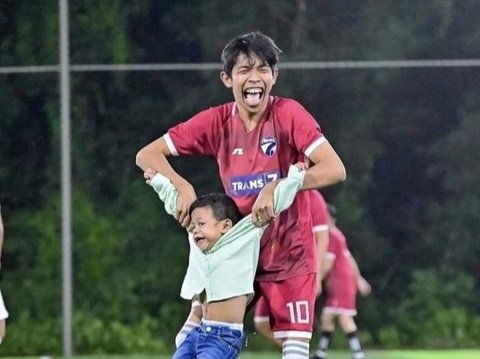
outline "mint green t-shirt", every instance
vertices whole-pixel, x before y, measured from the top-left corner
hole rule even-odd
[[[180,293],[182,298],[190,300],[199,295],[205,290],[207,302],[218,301],[246,294],[251,300],[254,292],[253,286],[259,255],[260,239],[267,226],[257,227],[253,225],[251,213],[235,225],[226,233],[208,250],[204,252],[195,243],[190,232],[188,238],[190,246],[189,263]],[[274,212],[278,213],[286,209],[292,204],[296,194],[303,184],[305,172],[292,165],[289,170],[288,176],[280,180],[274,192]],[[156,173],[150,184],[158,194],[163,203],[168,214],[175,215],[178,192],[168,178]]]

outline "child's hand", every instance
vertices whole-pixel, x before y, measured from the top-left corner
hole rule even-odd
[[[308,163],[304,162],[298,162],[293,165],[296,166],[300,171],[305,170],[307,170],[309,167]]]
[[[150,169],[145,170],[144,175],[145,181],[147,184],[151,184],[150,183],[153,178],[157,173],[158,172],[154,170],[149,168]]]
[[[252,208],[252,222],[255,226],[260,227],[264,226],[274,220],[276,216],[274,212],[274,191],[279,182],[280,181],[276,180],[265,185],[260,192]]]

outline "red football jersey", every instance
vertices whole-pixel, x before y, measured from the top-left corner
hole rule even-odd
[[[310,207],[312,219],[312,229],[314,234],[319,232],[323,232],[328,233],[328,210],[326,202],[321,193],[315,190],[311,190],[313,191],[309,191],[310,195]],[[317,255],[316,261],[317,269],[320,264],[322,259],[323,258],[318,258],[318,253]],[[314,238],[315,247],[317,244],[316,239]]]
[[[327,251],[327,256],[331,256],[334,257],[334,263],[326,279],[327,291],[335,292],[339,287],[347,288],[355,290],[356,286],[355,280],[355,276],[350,259],[350,253],[348,249],[346,239],[342,232],[337,227],[329,228],[329,243]]]
[[[321,193],[315,190],[310,191],[310,201],[313,231],[313,232],[328,231],[328,210],[326,202]]]
[[[267,183],[287,175],[289,166],[299,161],[303,161],[320,145],[326,141],[315,119],[297,102],[291,99],[272,97],[270,103],[258,125],[252,130],[247,132],[239,116],[234,102],[214,107],[199,113],[190,119],[171,128],[164,137],[172,155],[204,155],[216,158],[220,174],[226,193],[234,199],[243,215],[250,213],[257,195]],[[309,196],[308,192],[299,192],[291,207],[280,214],[264,233],[261,242],[257,280],[280,280],[304,273],[314,273],[316,260],[311,221]]]

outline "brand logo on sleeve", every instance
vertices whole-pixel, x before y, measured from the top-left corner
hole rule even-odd
[[[267,136],[262,138],[260,142],[260,146],[262,150],[267,156],[272,157],[276,151],[277,147],[277,142],[275,138],[271,136]]]
[[[267,183],[274,181],[280,177],[280,171],[269,171],[256,174],[252,174],[240,176],[231,177],[229,183],[229,194],[234,197],[240,197],[244,196],[255,195],[259,193]]]
[[[232,150],[232,155],[243,155],[244,153],[243,148],[234,148],[233,152]]]

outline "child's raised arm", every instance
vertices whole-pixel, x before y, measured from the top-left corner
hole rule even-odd
[[[174,186],[168,178],[155,171],[151,169],[147,169],[144,173],[145,182],[150,185],[155,191],[158,195],[160,199],[164,202],[164,207],[168,214],[175,216],[176,212],[177,204],[178,192]]]

